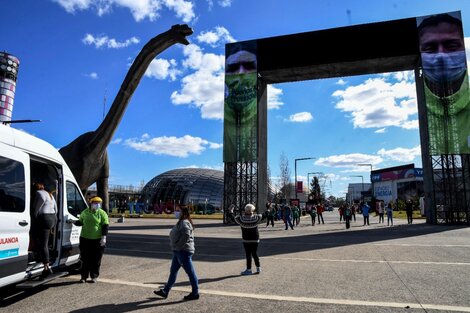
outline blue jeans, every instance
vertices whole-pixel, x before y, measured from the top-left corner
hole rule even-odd
[[[285,230],[289,229],[288,228],[288,224],[291,228],[292,229],[293,229],[293,225],[291,220],[291,216],[289,215],[290,216],[286,216],[285,219]]]
[[[164,292],[168,294],[174,284],[176,280],[179,269],[183,267],[189,278],[192,288],[192,294],[198,294],[198,281],[192,261],[192,257],[193,253],[186,251],[173,251],[173,256],[170,270],[170,274],[167,282],[164,288]]]

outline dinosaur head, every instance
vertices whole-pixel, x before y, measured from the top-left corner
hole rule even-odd
[[[187,45],[189,44],[189,41],[185,37],[193,34],[193,30],[188,25],[184,24],[176,24],[178,25],[173,25],[170,30],[173,36],[178,42],[182,44]]]

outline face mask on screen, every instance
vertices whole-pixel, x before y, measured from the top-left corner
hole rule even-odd
[[[465,57],[465,51],[456,51],[458,52],[444,53],[422,53],[422,62],[424,74],[426,77],[436,83],[445,83],[452,82],[462,77],[465,72],[466,68]]]
[[[243,110],[246,106],[257,99],[257,74],[255,71],[254,73],[238,74],[230,75],[226,75],[225,79],[226,85],[225,95],[226,97],[225,102],[234,110],[239,111]]]
[[[177,220],[178,219],[179,219],[181,215],[181,212],[179,211],[175,211],[174,214]]]

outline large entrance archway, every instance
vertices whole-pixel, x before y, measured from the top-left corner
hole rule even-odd
[[[414,70],[417,97],[422,158],[424,173],[425,209],[428,223],[470,223],[470,106],[468,79],[460,11],[429,16],[418,17],[310,32],[234,43],[226,45],[226,61],[224,121],[224,208],[234,205],[240,209],[247,203],[256,203],[260,211],[264,210],[267,197],[267,84],[409,70]]]

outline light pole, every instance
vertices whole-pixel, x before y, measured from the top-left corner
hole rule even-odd
[[[307,158],[299,158],[294,160],[295,166],[295,187],[294,185],[295,193],[295,199],[297,199],[297,161],[308,160],[317,159],[314,157],[309,157]]]
[[[355,165],[362,166],[370,166],[370,181],[371,185],[372,197],[374,196],[374,188],[372,180],[372,177],[373,165],[369,163],[359,163],[361,164],[357,164]]]
[[[362,202],[364,200],[363,198],[364,184],[364,180],[363,175],[353,175],[348,177],[361,177],[362,182],[361,193],[361,198]]]

